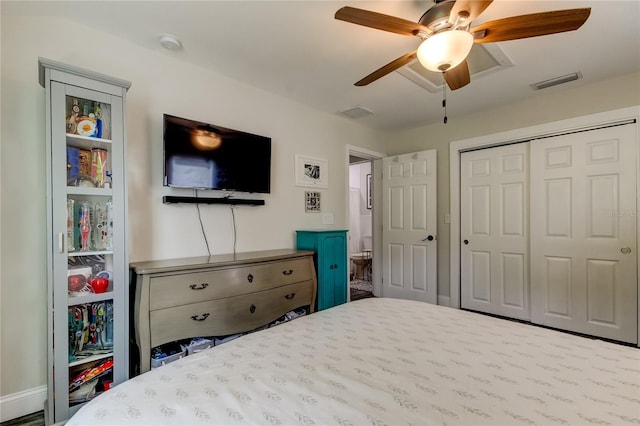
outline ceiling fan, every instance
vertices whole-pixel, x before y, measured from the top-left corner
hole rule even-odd
[[[419,38],[423,41],[417,49],[402,56],[387,64],[355,83],[356,86],[365,86],[416,59],[427,69],[443,73],[445,81],[451,90],[456,90],[470,83],[470,74],[466,59],[474,43],[485,43],[505,41],[539,36],[575,30],[581,27],[590,15],[590,8],[583,8],[552,11],[509,17],[490,21],[471,28],[471,24],[494,0],[436,0],[436,4],[426,11],[417,23],[393,16],[347,6],[338,10],[335,15],[336,19],[376,29]]]

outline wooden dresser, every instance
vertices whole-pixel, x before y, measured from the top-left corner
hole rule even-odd
[[[294,309],[305,306],[313,313],[317,288],[317,284],[312,251],[284,249],[233,254],[134,263],[130,265],[135,295],[133,310],[133,319],[136,342],[139,349],[140,373],[150,370],[151,349],[162,344],[186,338],[202,336],[222,336],[249,331],[267,324]]]

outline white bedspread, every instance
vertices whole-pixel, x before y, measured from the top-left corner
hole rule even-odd
[[[153,370],[116,387],[88,403],[66,425],[169,424],[184,425],[216,424],[311,425],[492,424],[505,425],[528,424],[617,424],[640,424],[640,350],[632,348],[458,310],[418,302],[376,298],[357,301],[301,318],[274,328],[255,333]]]

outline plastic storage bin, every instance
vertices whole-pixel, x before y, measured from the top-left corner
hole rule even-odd
[[[187,355],[191,355],[197,353],[214,346],[213,340],[205,338],[194,338],[186,345],[182,345],[182,349],[185,350]]]

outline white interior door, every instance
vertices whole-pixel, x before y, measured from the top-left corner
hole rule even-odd
[[[436,149],[383,159],[382,187],[383,225],[383,272],[382,293],[383,297],[390,297],[417,300],[437,304],[437,209],[436,200],[437,194]]]
[[[627,342],[637,343],[637,285],[636,172],[637,138],[633,124],[533,141],[531,145],[531,289],[532,321],[541,324]]]
[[[461,307],[468,309],[526,320],[530,318],[529,306],[528,203],[528,143],[517,144],[461,153],[461,160],[461,266]]]

